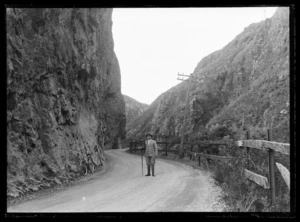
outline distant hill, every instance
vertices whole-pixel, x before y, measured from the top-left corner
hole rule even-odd
[[[126,95],[123,95],[125,103],[126,117],[126,126],[129,126],[135,118],[139,117],[149,106],[149,105],[142,103],[141,103],[134,99]]]
[[[267,127],[272,127],[274,140],[285,142],[289,142],[289,120],[290,116],[289,107],[289,50],[289,8],[279,8],[272,17],[258,23],[251,24],[223,48],[208,55],[199,62],[194,71],[194,75],[205,78],[203,83],[192,86],[189,104],[189,114],[188,123],[185,132],[191,136],[214,139],[223,137],[240,138],[244,135],[244,129],[249,129],[253,138],[264,138]],[[179,136],[184,114],[185,100],[187,85],[184,81],[159,96],[139,118],[127,128],[127,137],[131,135],[140,136],[149,130],[156,135],[170,135]]]

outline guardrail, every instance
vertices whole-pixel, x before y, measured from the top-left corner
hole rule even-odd
[[[217,155],[200,152],[195,152],[192,150],[193,146],[197,145],[199,150],[200,146],[218,145],[223,145],[230,146],[234,144],[245,149],[246,156],[247,160],[249,156],[249,150],[253,148],[268,152],[269,160],[269,178],[258,174],[247,169],[244,169],[244,173],[246,178],[254,182],[260,186],[266,189],[270,189],[271,202],[271,206],[273,206],[275,202],[275,169],[274,152],[278,152],[285,155],[290,155],[290,144],[286,143],[282,143],[271,141],[272,137],[271,130],[268,128],[267,135],[268,140],[251,140],[249,137],[249,131],[246,132],[246,140],[240,140],[236,141],[230,140],[206,141],[197,141],[191,142],[185,141],[183,145],[189,145],[191,149],[184,149],[184,153],[190,156],[190,160],[193,157],[198,157],[198,165],[201,166],[201,159],[203,159],[205,164],[206,168],[209,168],[208,161],[206,160],[212,159],[210,160],[226,161],[231,159],[235,157],[227,156]],[[290,190],[290,173],[288,169],[281,164],[276,162],[276,165],[286,184]],[[173,150],[169,148],[170,141],[169,143],[167,139],[164,142],[160,141],[157,142],[158,145],[164,145],[164,149],[159,149],[158,152],[165,152],[166,157],[169,152],[173,152],[177,153],[179,150]],[[134,152],[141,149],[136,146],[143,146],[145,141],[139,140],[135,141],[130,141],[130,152]],[[247,163],[248,166],[248,160]]]
[[[268,129],[267,134],[268,140],[249,140],[249,133],[247,133],[247,140],[242,140],[236,141],[236,146],[246,148],[246,154],[248,157],[249,149],[252,148],[261,150],[265,150],[268,152],[269,160],[269,179],[263,176],[255,173],[246,169],[245,170],[245,175],[248,179],[265,188],[266,189],[270,189],[271,202],[271,206],[273,206],[275,202],[275,169],[274,152],[278,152],[285,155],[290,155],[290,144],[286,143],[280,143],[271,141],[272,137],[271,131],[272,130]],[[275,163],[284,180],[290,190],[290,174],[289,170],[280,163]]]
[[[190,155],[190,160],[192,160],[193,155],[194,157],[198,157],[198,165],[201,166],[201,158],[203,158],[205,166],[205,167],[209,169],[209,165],[207,161],[209,159],[215,160],[219,160],[223,161],[231,159],[233,157],[225,156],[215,155],[200,153],[193,152],[188,150],[185,151],[186,154]]]
[[[187,145],[192,147],[197,145],[198,147],[199,148],[203,146],[217,145],[226,145],[226,146],[234,144],[234,141],[232,140],[224,140],[212,141],[206,140],[208,141],[196,141],[192,142],[186,141],[183,143],[185,147],[185,145]],[[157,145],[163,145],[163,148],[158,150],[160,152],[165,152],[165,155],[168,156],[168,152],[178,153],[178,150],[170,149],[169,144],[170,146],[171,142],[169,142],[166,138],[166,141],[156,141]],[[146,141],[140,140],[133,140],[135,141],[130,141],[129,144],[130,152],[134,152],[139,150],[141,149],[136,147],[140,146],[144,146],[144,142]],[[172,143],[173,144],[180,144],[180,142],[176,143]],[[185,149],[185,152],[189,150]]]

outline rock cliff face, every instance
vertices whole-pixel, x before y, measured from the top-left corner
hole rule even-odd
[[[274,140],[285,142],[289,142],[289,20],[289,8],[279,8],[272,18],[249,26],[233,40],[222,49],[215,52],[202,59],[194,70],[196,76],[204,78],[202,84],[193,84],[191,91],[188,109],[189,113],[188,122],[185,132],[191,136],[213,139],[226,137],[241,138],[244,129],[249,129],[253,137],[261,138],[265,136],[266,128],[272,128]],[[129,129],[130,135],[142,135],[147,131],[151,131],[157,135],[179,135],[183,121],[187,84],[181,83],[161,95],[152,103],[147,111]]]
[[[149,105],[142,103],[141,103],[130,97],[126,95],[122,95],[124,96],[126,115],[126,129],[131,128],[130,125],[134,122],[134,118],[135,119],[142,115],[143,112],[147,109]]]
[[[36,190],[43,186],[48,186],[52,183],[61,183],[74,176],[79,170],[79,162],[76,156],[86,160],[89,152],[95,165],[104,164],[103,149],[118,148],[125,137],[125,106],[123,97],[120,91],[120,73],[118,61],[113,50],[112,23],[111,17],[113,9],[52,9],[8,8],[7,13],[7,147],[7,180],[9,196],[17,196],[24,192],[31,190]]]

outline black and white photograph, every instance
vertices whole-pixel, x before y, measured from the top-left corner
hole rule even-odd
[[[291,34],[292,6],[271,5],[200,7],[43,7],[15,5],[6,5],[6,114],[6,162],[7,205],[6,216],[22,213],[95,213],[100,216],[104,213],[221,213],[224,217],[231,213],[247,214],[283,213],[287,216],[294,212],[293,197],[293,154],[291,134],[294,102],[291,92],[294,62],[291,58],[294,49],[290,43],[296,39]]]

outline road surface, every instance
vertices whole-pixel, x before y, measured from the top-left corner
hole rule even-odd
[[[206,173],[183,164],[176,162],[160,159],[156,159],[156,177],[149,176],[149,177],[142,176],[141,167],[141,157],[139,156],[127,153],[123,148],[118,150],[109,150],[105,151],[108,162],[105,170],[94,174],[88,180],[60,191],[42,196],[8,208],[7,212],[166,212],[173,211],[180,212],[185,211],[200,212],[211,211],[209,212],[223,211],[225,206],[221,199],[221,189],[215,185],[212,178]],[[146,170],[144,165],[144,175]]]

